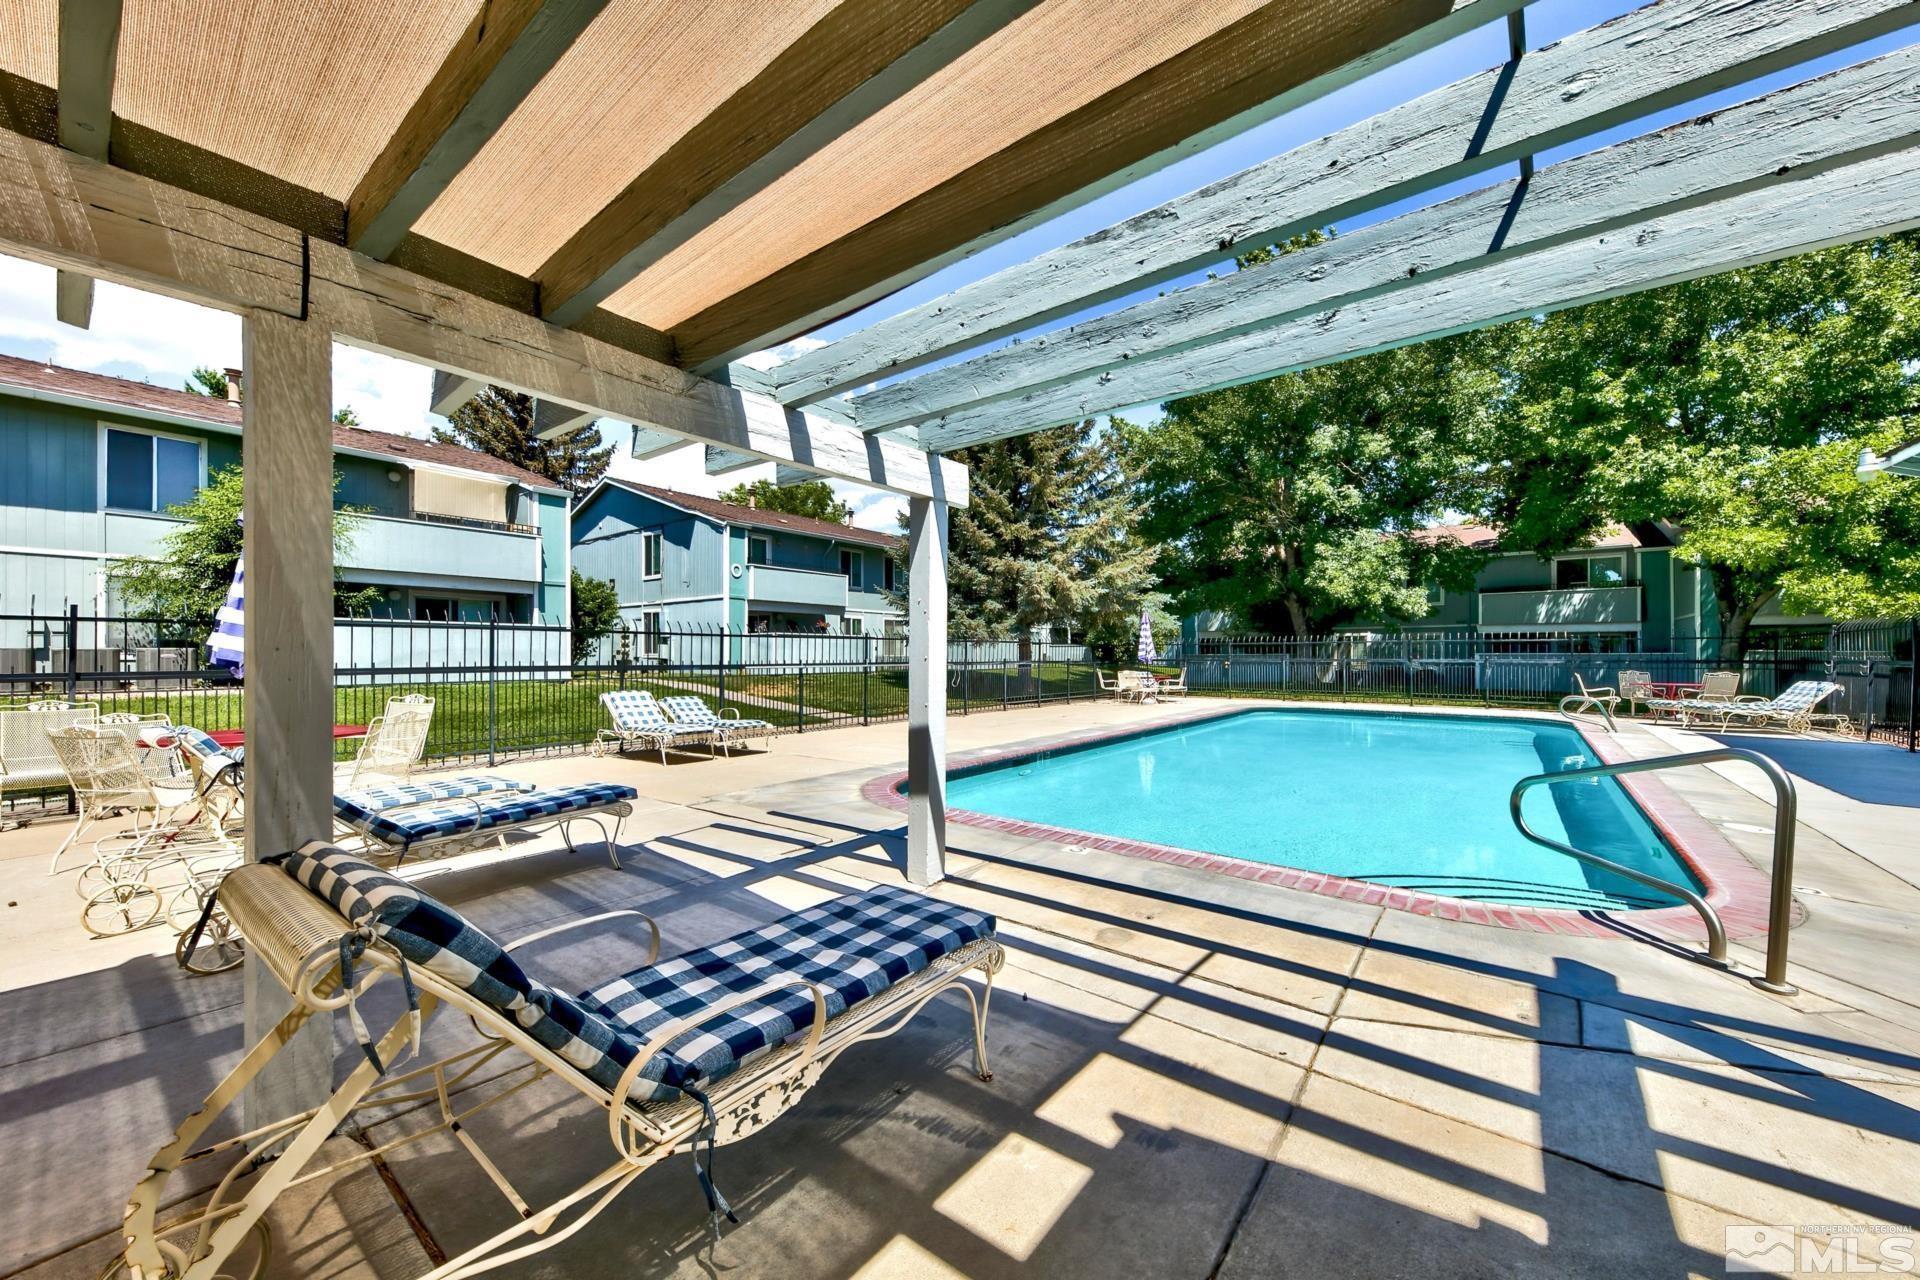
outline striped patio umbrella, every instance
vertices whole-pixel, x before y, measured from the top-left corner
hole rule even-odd
[[[1150,622],[1150,612],[1143,608],[1139,628],[1137,650],[1137,658],[1143,664],[1151,665],[1157,662],[1158,658],[1155,648]]]
[[[236,561],[235,575],[225,600],[217,615],[216,625],[208,640],[212,665],[231,669],[236,677],[244,677],[243,629],[244,623],[244,557]]]

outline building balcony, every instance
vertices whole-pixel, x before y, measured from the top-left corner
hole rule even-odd
[[[396,574],[536,582],[541,578],[540,543],[535,531],[480,524],[449,524],[437,520],[363,514],[355,518],[351,544],[340,556],[342,569]]]
[[[747,597],[750,605],[780,605],[819,609],[845,610],[847,601],[847,578],[840,573],[789,568],[767,565],[749,565],[747,571]]]
[[[1479,595],[1479,624],[1483,627],[1633,626],[1643,621],[1642,587],[1638,583],[1620,586],[1483,592]]]

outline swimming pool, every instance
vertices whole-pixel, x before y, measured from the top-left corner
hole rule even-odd
[[[1508,797],[1515,782],[1526,775],[1575,769],[1597,763],[1584,739],[1569,725],[1544,720],[1289,709],[1259,709],[955,772],[947,792],[951,807],[1031,823],[1387,884],[1431,894],[1531,906],[1624,910],[1672,906],[1674,898],[1526,841],[1509,820]],[[1526,799],[1526,818],[1543,834],[1697,890],[1701,883],[1614,779],[1537,787]]]

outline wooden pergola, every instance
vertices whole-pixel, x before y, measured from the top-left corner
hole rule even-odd
[[[1659,0],[1593,29],[1530,51],[1518,0],[548,0],[16,0],[0,11],[0,251],[57,267],[60,318],[84,326],[98,278],[240,313],[245,331],[251,853],[276,852],[330,831],[330,347],[335,340],[432,366],[440,413],[492,382],[533,394],[551,432],[603,417],[633,424],[636,455],[701,441],[712,472],[772,460],[783,479],[832,476],[905,494],[910,512],[909,876],[928,884],[943,874],[946,512],[967,502],[967,472],[946,451],[1163,398],[1231,384],[1920,224],[1920,51],[1910,48],[1536,169],[1534,155],[1920,22],[1920,0]],[[762,371],[737,363],[1140,176],[1472,29],[1506,23],[1505,62]],[[1299,231],[1341,222],[1483,173],[1489,184],[1245,270],[1122,306],[1108,305]],[[326,1078],[329,1045],[305,1033],[304,1055],[261,1105],[273,1111]],[[270,980],[248,980],[249,1040],[278,1017]]]

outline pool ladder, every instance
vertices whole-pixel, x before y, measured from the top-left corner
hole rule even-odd
[[[1511,817],[1520,834],[1535,843],[1685,901],[1701,916],[1707,930],[1709,959],[1731,971],[1724,928],[1717,912],[1703,896],[1689,887],[1660,878],[1538,833],[1528,824],[1521,809],[1526,792],[1539,785],[1582,781],[1740,760],[1759,768],[1771,780],[1776,798],[1765,976],[1750,979],[1757,986],[1772,993],[1790,995],[1798,989],[1786,980],[1798,796],[1791,778],[1774,760],[1747,749],[1723,747],[1703,751],[1606,764],[1525,777],[1515,785],[1510,796]]]

